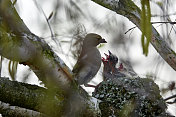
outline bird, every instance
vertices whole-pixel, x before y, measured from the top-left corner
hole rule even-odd
[[[103,81],[105,81],[109,79],[109,78],[113,78],[114,76],[114,72],[116,68],[115,67],[118,62],[118,60],[117,56],[114,56],[108,49],[109,55],[105,53],[104,53],[106,57],[107,58],[102,57],[102,61],[104,65],[103,70],[102,74],[103,72]]]
[[[105,54],[106,58],[107,59],[103,58],[102,59],[104,65],[103,72],[103,79],[106,80],[110,78],[112,79],[113,78],[128,77],[133,78],[137,78],[138,76],[136,72],[134,71],[132,66],[130,62],[131,61],[126,60],[122,60],[121,58],[120,62],[118,62],[118,58],[117,56],[113,54],[108,50],[109,51],[109,55]],[[119,64],[119,67],[116,67],[117,64]]]
[[[108,59],[109,55],[105,54],[106,58],[102,57],[102,61],[104,66],[103,69],[102,75],[103,77],[103,81],[106,81],[110,78],[112,78],[112,71],[111,73],[112,70],[111,65],[109,63]]]
[[[127,77],[126,71],[125,73],[123,69],[124,69],[122,62],[119,67],[120,68],[116,68],[116,66],[118,63],[118,58],[117,56],[113,54],[108,50],[109,54],[110,55],[106,54],[105,53],[106,58],[103,58],[102,56],[102,61],[104,65],[103,70],[103,80],[106,81],[109,79],[124,77]]]
[[[116,65],[118,62],[118,57],[117,56],[113,54],[108,50],[109,54],[107,59],[109,62],[109,64],[111,68],[112,72],[114,72],[116,67]],[[107,56],[107,55],[106,54],[106,56]]]
[[[101,55],[99,51],[96,46],[100,44],[101,43],[107,43],[105,39],[104,39],[99,35],[95,33],[90,33],[86,35],[83,41],[82,49],[77,61],[72,71],[74,75],[75,79],[75,80],[78,84],[79,85],[83,85],[83,83],[85,87],[94,87],[94,86],[87,83],[91,80],[92,80],[95,75],[96,75],[100,68],[101,64]]]

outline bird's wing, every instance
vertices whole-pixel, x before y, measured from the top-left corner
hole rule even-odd
[[[80,56],[77,62],[73,68],[72,72],[74,73],[78,73],[80,70],[80,68],[81,70],[84,65],[88,56],[87,55],[87,54],[81,57],[82,56]]]
[[[88,49],[85,51],[81,51],[83,52],[79,55],[81,56],[79,57],[77,62],[74,67],[72,71],[73,73],[77,73],[83,68],[88,65],[90,66],[94,66],[95,65],[96,67],[97,60],[96,62],[96,58],[100,56],[100,66],[101,64],[101,55],[99,55],[99,52],[95,47],[95,49],[93,48],[94,49],[90,48],[92,49]],[[98,53],[96,52],[98,51]]]

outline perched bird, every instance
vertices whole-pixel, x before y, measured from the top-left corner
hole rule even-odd
[[[83,41],[82,50],[80,56],[78,58],[77,62],[74,67],[72,71],[74,74],[75,79],[79,85],[85,84],[83,85],[85,86],[94,86],[92,85],[87,84],[97,73],[101,65],[101,55],[99,51],[96,46],[100,44],[101,43],[108,43],[99,35],[94,33],[90,33],[88,34],[87,34]]]

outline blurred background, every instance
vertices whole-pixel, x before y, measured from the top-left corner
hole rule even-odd
[[[16,0],[15,6],[20,16],[31,32],[42,38],[48,43],[51,47],[63,60],[68,66],[72,69],[76,61],[79,54],[80,50],[81,43],[83,38],[86,34],[91,32],[100,34],[109,43],[103,44],[98,47],[100,51],[102,56],[105,56],[104,53],[108,53],[108,49],[109,50],[123,60],[129,60],[131,63],[136,73],[141,77],[148,77],[153,79],[158,84],[161,91],[161,95],[165,98],[170,96],[176,93],[175,83],[176,81],[176,72],[164,61],[153,47],[151,44],[149,47],[149,53],[147,57],[143,55],[141,43],[141,33],[139,29],[132,23],[128,19],[109,10],[95,3],[90,0],[36,0]],[[158,22],[174,22],[176,19],[176,0],[151,0],[151,9],[152,19],[153,25],[174,51],[176,50],[176,44],[175,39],[176,33],[176,29],[175,25],[168,23],[155,23]],[[32,71],[26,66],[18,64],[16,73],[12,76],[8,71],[12,68],[12,64],[6,58],[1,58],[2,62],[2,67],[1,76],[10,77],[14,80],[42,86],[41,82],[38,79]],[[91,84],[97,84],[102,81],[102,66],[95,78],[91,82]],[[176,115],[176,104],[170,104],[168,111],[174,115]],[[140,0],[132,0],[140,7],[141,7]],[[91,88],[85,88],[90,93],[95,89]]]

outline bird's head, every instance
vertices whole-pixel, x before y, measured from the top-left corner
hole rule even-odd
[[[106,39],[104,39],[99,35],[94,33],[90,33],[88,34],[87,34],[83,42],[83,45],[96,46],[100,44],[101,43],[108,43],[104,40]]]
[[[118,62],[118,58],[115,54],[114,56],[108,49],[109,55],[108,59],[111,64],[115,67],[115,66]]]
[[[107,66],[107,65],[112,67],[115,68],[117,63],[118,63],[118,57],[117,56],[113,54],[108,50],[109,54],[109,55],[105,53],[104,53],[106,57],[107,58],[102,57],[102,60],[103,64]]]

